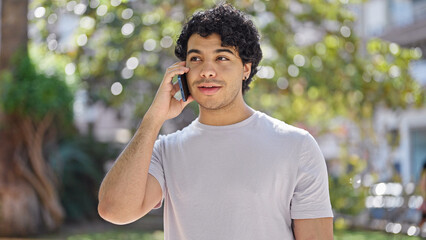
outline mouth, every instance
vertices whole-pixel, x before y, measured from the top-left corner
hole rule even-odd
[[[222,86],[216,84],[208,83],[203,83],[199,85],[198,84],[198,88],[200,92],[206,95],[212,95],[216,93],[220,90]]]

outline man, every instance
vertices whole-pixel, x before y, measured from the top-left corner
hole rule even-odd
[[[229,5],[220,5],[215,8],[195,14],[184,27],[178,40],[175,54],[182,60],[168,68],[153,102],[132,139],[102,183],[99,194],[99,214],[106,220],[116,224],[124,224],[132,222],[147,214],[151,209],[160,207],[164,199],[165,239],[191,240],[218,239],[284,239],[333,239],[332,212],[329,197],[325,161],[313,137],[303,130],[295,128],[252,109],[244,102],[243,95],[255,73],[262,55],[259,44],[259,34],[251,21],[241,12]],[[164,120],[176,117],[188,103],[194,100],[199,104],[199,117],[183,130],[156,139]],[[186,103],[173,97],[180,87],[172,82],[173,77],[186,73],[191,95]]]

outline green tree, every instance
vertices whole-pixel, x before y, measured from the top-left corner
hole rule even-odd
[[[62,223],[64,216],[63,209],[60,203],[56,188],[56,179],[45,157],[45,143],[54,143],[57,136],[56,131],[70,125],[72,120],[72,114],[71,110],[72,96],[68,87],[58,76],[47,76],[37,72],[29,57],[24,53],[14,55],[20,58],[13,63],[14,67],[1,73],[0,90],[0,109],[3,115],[0,122],[1,161],[0,222],[0,236],[23,236],[37,233],[41,231],[57,229]]]
[[[57,229],[63,221],[63,211],[55,188],[55,178],[45,159],[44,146],[47,142],[54,142],[55,136],[54,130],[62,123],[68,126],[72,115],[70,104],[73,98],[66,84],[57,76],[48,76],[38,72],[27,54],[27,22],[28,0],[13,1],[3,0],[1,11],[1,33],[0,60],[0,190],[0,236],[22,236],[37,233],[41,231]]]

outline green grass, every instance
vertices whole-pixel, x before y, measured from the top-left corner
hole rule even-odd
[[[79,234],[67,237],[67,240],[163,240],[164,236],[163,232],[157,231],[152,233],[128,231],[129,232],[111,231],[102,233],[84,234]],[[397,235],[376,231],[370,231],[349,230],[345,231],[335,231],[334,238],[336,240],[420,240],[420,237],[410,237],[406,235],[399,234]]]

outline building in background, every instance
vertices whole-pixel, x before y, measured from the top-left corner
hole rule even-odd
[[[426,160],[426,108],[421,109],[409,109],[402,111],[396,112],[385,109],[378,109],[375,116],[375,124],[381,143],[376,153],[371,160],[375,170],[379,170],[381,181],[389,181],[394,174],[399,174],[404,184],[411,182],[418,182],[423,164]],[[364,44],[368,39],[375,38],[380,38],[390,42],[394,42],[403,47],[416,48],[421,49],[423,54],[421,59],[412,63],[410,70],[413,76],[423,88],[426,88],[426,0],[369,0],[354,8],[355,13],[358,15],[358,23],[356,29],[359,36],[364,40]],[[394,144],[390,144],[385,139],[390,137]]]

